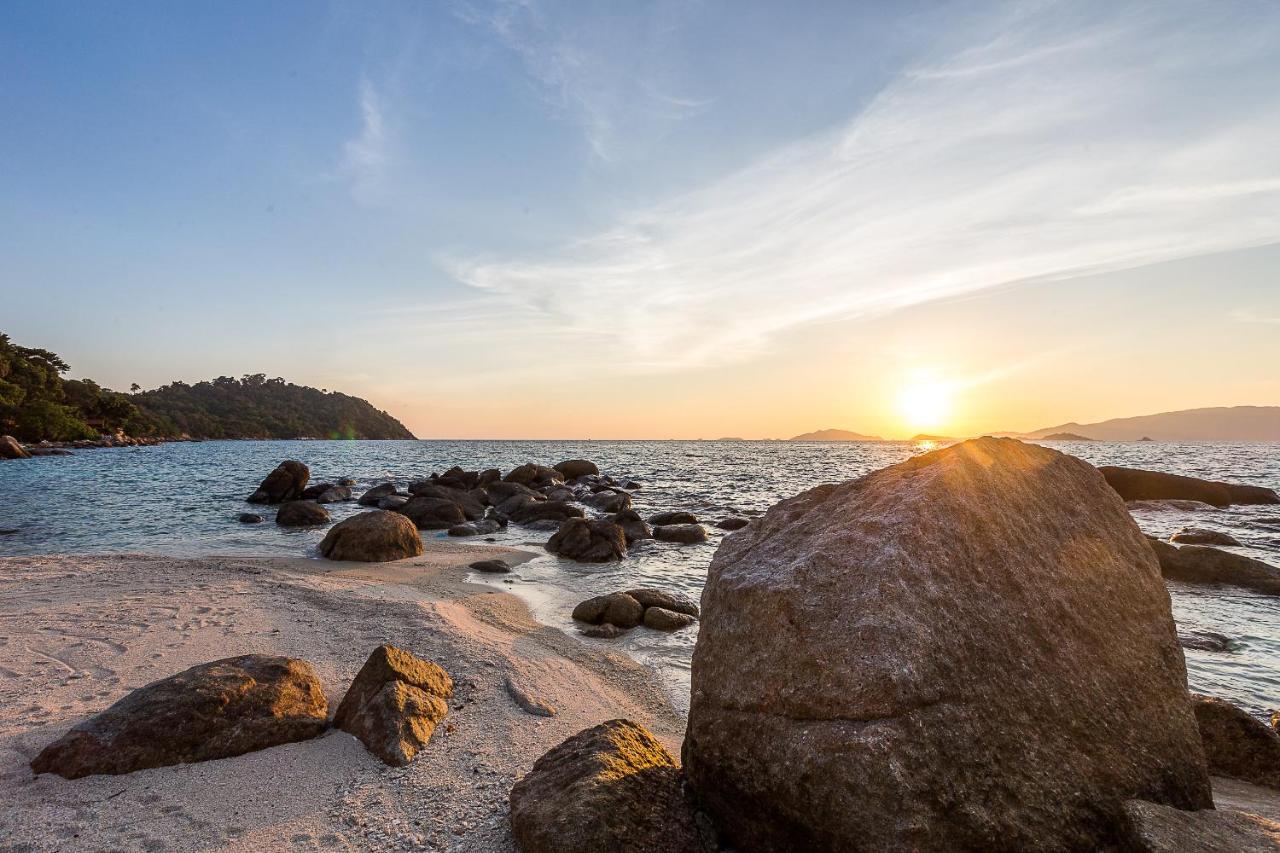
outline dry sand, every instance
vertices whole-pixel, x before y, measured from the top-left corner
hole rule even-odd
[[[618,716],[642,722],[675,751],[684,727],[651,672],[601,643],[584,641],[534,622],[524,604],[510,594],[464,581],[467,562],[497,556],[519,562],[524,551],[432,541],[424,557],[390,564],[353,564],[300,559],[168,558],[149,556],[0,558],[0,850],[190,850],[365,849],[512,850],[505,803],[511,785],[541,754],[578,730]],[[202,662],[243,653],[285,654],[310,660],[325,683],[332,710],[371,650],[387,641],[441,664],[456,680],[453,708],[422,754],[406,769],[387,768],[343,732],[228,759],[68,781],[54,775],[33,776],[27,764],[47,743],[135,688]],[[507,676],[559,710],[555,718],[534,717],[515,704],[503,684]]]

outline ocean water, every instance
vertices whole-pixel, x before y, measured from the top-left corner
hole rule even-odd
[[[529,460],[550,464],[569,458],[590,458],[606,473],[642,483],[633,500],[641,515],[668,509],[688,509],[708,523],[727,514],[758,515],[780,499],[816,485],[856,477],[932,448],[911,442],[852,443],[604,441],[424,441],[378,442],[301,441],[177,443],[154,447],[86,450],[69,456],[0,463],[0,530],[0,555],[116,552],[173,554],[313,555],[323,530],[284,530],[271,523],[273,508],[252,507],[243,500],[277,463],[291,457],[309,464],[314,482],[350,477],[358,481],[355,493],[388,479],[401,486],[456,464],[468,469],[509,468]],[[1280,601],[1243,590],[1169,585],[1179,632],[1210,631],[1232,639],[1230,652],[1186,651],[1191,688],[1228,699],[1260,715],[1280,706]],[[711,527],[711,543],[691,546],[644,541],[620,564],[584,565],[547,555],[541,547],[550,534],[512,526],[496,540],[541,554],[509,576],[476,575],[475,580],[508,589],[526,598],[539,620],[573,632],[569,612],[578,600],[604,592],[650,585],[699,596],[721,532]],[[1095,464],[1119,464],[1280,488],[1280,445],[1233,444],[1081,443],[1050,444]],[[1244,543],[1242,552],[1280,567],[1280,505],[1197,512],[1138,512],[1134,517],[1145,531],[1164,537],[1187,525],[1224,530]],[[638,628],[613,644],[654,668],[662,676],[677,707],[687,708],[689,663],[697,629],[665,634]],[[336,521],[364,509],[353,503],[329,505]],[[268,518],[262,525],[239,525],[238,514],[255,510]]]

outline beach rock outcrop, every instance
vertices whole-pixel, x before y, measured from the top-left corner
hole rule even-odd
[[[29,458],[31,454],[12,436],[5,435],[0,437],[0,459],[18,459]]]
[[[1222,531],[1191,527],[1185,527],[1170,537],[1169,541],[1176,544],[1183,545],[1187,544],[1234,547],[1240,547],[1241,543],[1234,537]]]
[[[598,466],[589,460],[573,459],[561,462],[552,467],[563,476],[565,481],[572,481],[584,476],[600,474]]]
[[[415,497],[391,510],[407,517],[417,528],[426,530],[445,529],[466,521],[465,514],[458,504],[450,500],[433,497]]]
[[[641,624],[645,607],[633,597],[625,593],[618,592],[594,597],[579,603],[572,612],[572,619],[592,624],[609,623],[621,628],[630,628]]]
[[[314,501],[302,500],[296,500],[283,503],[277,512],[276,521],[277,525],[294,527],[303,526],[316,526],[328,523],[331,517],[327,510]]]
[[[653,538],[652,530],[639,514],[630,508],[611,516],[610,520],[622,528],[628,547],[638,541]]]
[[[340,522],[329,529],[319,546],[320,553],[327,559],[374,562],[384,562],[418,556],[423,553],[423,544],[417,528],[408,518],[398,513],[381,510],[373,510],[355,515]]]
[[[656,540],[683,544],[697,544],[706,542],[708,538],[707,530],[700,524],[689,523],[691,524],[664,524],[653,527],[653,535]]]
[[[509,797],[512,833],[523,853],[583,853],[587,851],[625,851],[629,853],[699,853],[703,850],[693,810],[686,797],[678,764],[645,727],[622,719],[609,721],[574,735],[539,758],[530,772],[514,784]]]
[[[328,704],[321,684],[309,663],[298,659],[260,655],[244,655],[202,664],[135,690],[103,712],[73,727],[69,733],[40,752],[30,765],[35,774],[50,772],[71,779],[96,774],[122,774],[141,769],[230,757],[284,743],[305,740],[320,734],[327,726]]]
[[[392,496],[397,494],[397,490],[395,485],[391,483],[383,483],[372,487],[363,493],[357,501],[361,506],[378,506],[381,499],[388,496]]]
[[[1225,507],[1234,504],[1280,504],[1280,496],[1273,490],[1256,486],[1218,482],[1161,472],[1114,466],[1101,466],[1100,470],[1111,487],[1126,501],[1147,500],[1192,500],[1207,503],[1217,507]]]
[[[341,702],[334,718],[334,726],[355,736],[375,755],[388,765],[405,766],[426,746],[436,726],[448,712],[448,701],[453,691],[453,681],[441,667],[394,646],[383,645],[374,650],[355,678]]]
[[[545,546],[551,553],[580,562],[600,563],[621,560],[626,554],[626,539],[622,528],[610,521],[602,519],[571,518],[564,521]]]
[[[286,460],[269,473],[259,486],[257,490],[246,499],[248,503],[277,504],[300,499],[307,485],[310,475],[309,469],[304,463],[293,460]]]
[[[712,562],[702,600],[701,632],[693,655],[691,702],[683,754],[690,787],[728,841],[747,850],[855,850],[1098,849],[1116,842],[1122,801],[1138,796],[1182,808],[1211,808],[1212,797],[1167,594],[1150,548],[1117,495],[1089,464],[1050,449],[1009,439],[981,438],[933,451],[850,482],[817,487],[774,506],[747,529],[724,540]]]
[[[1273,788],[1280,788],[1280,735],[1272,727],[1232,704],[1219,698],[1193,694],[1194,709],[1210,773]]]
[[[1254,814],[1231,810],[1215,810],[1185,811],[1144,801],[1129,801],[1124,804],[1125,820],[1123,849],[1135,853],[1273,853],[1280,850],[1280,824]]]
[[[1157,557],[1162,574],[1166,579],[1195,584],[1223,584],[1237,586],[1270,595],[1280,595],[1280,569],[1258,560],[1239,554],[1201,545],[1185,545],[1180,547],[1149,536],[1149,544]]]

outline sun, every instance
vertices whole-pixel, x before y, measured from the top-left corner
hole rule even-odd
[[[899,410],[907,426],[911,429],[917,431],[937,429],[944,425],[950,413],[952,392],[948,383],[932,378],[915,378],[899,392],[898,399]]]

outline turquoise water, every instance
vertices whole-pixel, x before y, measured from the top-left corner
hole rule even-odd
[[[281,459],[296,458],[311,466],[313,482],[351,477],[359,482],[355,492],[389,479],[401,485],[449,467],[508,469],[528,460],[552,464],[566,458],[591,458],[607,473],[641,482],[634,504],[642,514],[665,509],[688,509],[709,521],[730,513],[758,514],[780,499],[821,483],[845,480],[894,463],[928,448],[907,442],[842,444],[770,442],[405,441],[382,442],[299,441],[295,442],[213,442],[80,451],[73,455],[0,463],[0,530],[0,554],[143,552],[174,554],[298,555],[312,553],[324,531],[280,529],[271,522],[272,509],[251,506],[242,501]],[[1173,586],[1171,592],[1180,630],[1216,631],[1233,639],[1232,652],[1186,651],[1192,688],[1225,697],[1259,714],[1280,706],[1280,607],[1275,599],[1233,589]],[[521,593],[543,621],[572,631],[568,609],[587,595],[650,584],[698,596],[720,532],[706,546],[640,543],[623,563],[591,567],[542,555],[507,578],[477,578]],[[1098,464],[1120,464],[1280,488],[1280,445],[1053,443],[1056,448]],[[1245,543],[1244,552],[1280,567],[1280,506],[1197,512],[1138,513],[1135,517],[1147,532],[1165,536],[1188,524],[1226,530]],[[688,666],[696,631],[668,635],[637,629],[617,644],[651,665],[665,678],[678,705],[686,702]],[[548,534],[513,526],[496,540],[540,552]],[[241,511],[261,511],[269,522],[251,527],[236,522]],[[349,503],[329,505],[336,520],[363,509]]]

